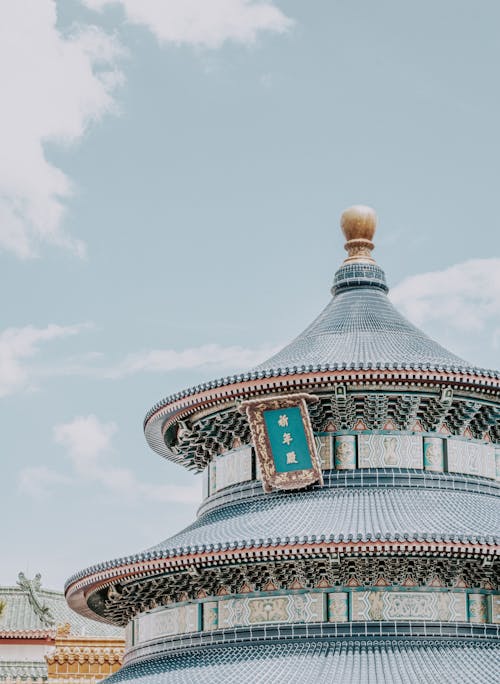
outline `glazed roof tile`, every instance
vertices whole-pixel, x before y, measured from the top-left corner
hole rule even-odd
[[[146,414],[145,423],[160,409],[180,399],[208,390],[245,381],[323,371],[364,370],[378,369],[391,371],[400,370],[432,371],[460,373],[489,378],[500,378],[500,372],[475,366],[447,350],[406,319],[394,306],[388,298],[384,272],[379,266],[368,264],[344,264],[337,272],[332,290],[333,297],[316,319],[287,346],[267,360],[245,373],[234,375],[204,383],[167,397],[158,403]]]
[[[5,680],[31,680],[35,681],[42,680],[46,681],[48,678],[46,661],[4,661],[0,660],[0,681]]]
[[[145,560],[207,551],[322,541],[329,540],[337,542],[385,540],[392,541],[412,540],[494,544],[499,532],[500,518],[498,500],[493,496],[462,491],[448,491],[444,494],[440,490],[388,488],[379,490],[365,489],[319,489],[310,491],[278,492],[210,511],[181,532],[139,554],[101,563],[78,573],[68,580],[66,587],[85,576],[116,567]]]
[[[48,624],[39,617],[33,608],[26,591],[19,587],[0,587],[0,602],[6,604],[0,616],[0,632],[7,634],[16,632],[33,633],[38,632],[41,639],[51,631],[55,632],[57,625],[71,624],[71,635],[85,636],[120,637],[124,630],[87,619],[70,609],[65,600],[63,592],[59,592],[41,589],[36,593],[40,604],[48,609],[52,624]]]
[[[126,683],[145,684],[162,684],[167,681],[173,684],[203,683],[272,682],[276,684],[330,682],[413,684],[417,682],[424,684],[455,684],[459,682],[494,682],[500,680],[499,648],[443,641],[427,642],[383,641],[379,642],[341,641],[322,643],[309,640],[304,643],[269,644],[207,649],[145,661],[127,666],[106,680],[110,684]]]

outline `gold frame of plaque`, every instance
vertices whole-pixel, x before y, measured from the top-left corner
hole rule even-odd
[[[248,400],[241,403],[239,410],[246,413],[250,428],[254,447],[261,471],[264,492],[269,493],[274,489],[291,490],[303,488],[316,483],[323,485],[323,479],[320,461],[317,452],[307,404],[319,401],[317,397],[303,393],[292,394]],[[276,434],[270,430],[270,415],[276,424]],[[294,441],[300,448],[295,447]]]

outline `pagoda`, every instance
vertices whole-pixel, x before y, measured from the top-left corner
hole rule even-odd
[[[124,667],[107,681],[144,683],[221,682],[354,682],[443,683],[500,681],[498,565],[500,466],[500,373],[473,366],[442,347],[404,318],[389,301],[385,273],[372,257],[376,217],[372,209],[358,206],[344,211],[341,221],[348,255],[334,276],[331,300],[310,326],[286,347],[253,370],[188,389],[158,402],[145,417],[146,441],[160,455],[202,475],[204,492],[196,521],[180,533],[141,553],[98,564],[76,574],[66,584],[68,604],[84,616],[127,628]]]

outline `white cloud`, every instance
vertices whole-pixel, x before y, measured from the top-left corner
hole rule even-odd
[[[225,347],[217,344],[209,344],[178,351],[171,349],[163,349],[147,351],[127,356],[124,360],[105,372],[106,376],[112,378],[119,378],[141,372],[166,372],[201,368],[245,370],[251,368],[276,352],[276,348],[265,348],[251,349],[238,346]]]
[[[200,489],[198,480],[193,486],[181,486],[141,482],[130,469],[113,465],[111,462],[114,451],[112,439],[118,429],[114,422],[103,423],[94,415],[77,417],[69,423],[55,425],[53,432],[54,442],[64,447],[75,472],[79,479],[98,483],[110,492],[130,501],[137,500],[190,504],[200,501]]]
[[[73,192],[71,180],[47,158],[44,146],[48,142],[69,144],[78,141],[84,134],[89,124],[113,108],[112,91],[122,78],[115,65],[121,50],[116,40],[95,27],[88,26],[77,29],[70,35],[63,35],[56,25],[56,0],[16,0],[0,3],[0,79],[2,99],[0,110],[0,249],[8,250],[22,258],[35,256],[41,243],[51,243],[67,248],[80,255],[84,254],[85,248],[82,242],[66,234],[63,227],[65,203]]]
[[[28,361],[39,353],[41,344],[47,342],[65,338],[78,334],[81,330],[89,326],[85,325],[62,326],[50,324],[44,328],[37,328],[33,326],[28,326],[21,328],[8,328],[0,333],[0,397],[8,395],[21,390],[33,388],[33,384],[37,376],[37,371]]]
[[[66,486],[72,484],[72,479],[45,466],[26,467],[20,471],[18,484],[20,492],[29,496],[40,499],[50,495],[53,488],[61,485]]]
[[[406,278],[391,291],[391,298],[395,305],[417,325],[435,321],[460,331],[470,331],[478,333],[491,323],[498,325],[500,314],[500,258],[490,258],[488,259],[476,259],[457,264],[441,271],[429,272]]]
[[[293,23],[272,1],[258,0],[83,0],[84,4],[91,9],[100,10],[109,5],[121,5],[129,22],[147,27],[155,36],[160,43],[184,44],[209,48],[219,48],[226,40],[247,44],[255,42],[258,32],[264,31],[282,33],[290,29]]]

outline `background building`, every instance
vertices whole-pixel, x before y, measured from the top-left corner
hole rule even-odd
[[[498,568],[500,449],[500,374],[474,367],[439,345],[401,316],[388,299],[384,272],[372,259],[375,212],[362,206],[345,211],[342,220],[348,257],[335,274],[331,301],[313,323],[283,350],[253,370],[183,391],[158,403],[145,417],[145,434],[152,448],[166,458],[202,474],[205,493],[195,524],[145,552],[96,565],[70,578],[65,589],[69,604],[83,615],[127,628],[125,666],[109,681],[160,682],[495,682],[500,680]],[[293,317],[293,301],[286,300],[277,315]]]
[[[123,633],[121,629],[83,618],[69,609],[62,592],[50,591],[42,588],[40,574],[31,581],[21,572],[16,587],[0,587],[0,682],[45,682],[57,681],[62,684],[66,681],[97,681],[116,671],[121,665],[123,653]]]

